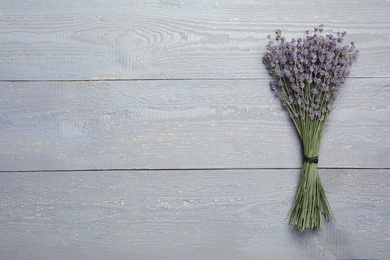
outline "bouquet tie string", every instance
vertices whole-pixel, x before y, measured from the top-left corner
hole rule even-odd
[[[318,164],[318,156],[314,157],[308,157],[304,155],[303,161],[307,163],[311,163]]]

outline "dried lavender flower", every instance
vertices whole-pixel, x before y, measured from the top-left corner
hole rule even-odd
[[[290,225],[297,226],[301,231],[322,227],[322,213],[328,221],[334,218],[319,177],[317,167],[319,149],[323,131],[334,102],[341,86],[349,75],[349,68],[357,58],[358,52],[353,41],[350,46],[342,44],[346,32],[337,32],[336,35],[330,34],[322,35],[325,26],[321,25],[312,31],[306,31],[306,37],[286,41],[279,29],[275,31],[276,35],[276,45],[270,37],[267,52],[263,58],[263,62],[272,78],[271,88],[287,109],[295,125],[303,145],[304,161],[301,174],[301,181],[298,188],[295,201],[289,216]]]

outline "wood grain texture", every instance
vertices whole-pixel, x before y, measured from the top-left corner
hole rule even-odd
[[[389,221],[390,187],[389,170],[321,170],[321,175],[337,220],[333,223],[329,223],[319,232],[314,231],[301,234],[292,229],[285,223],[293,198],[300,170],[264,170],[224,171],[157,171],[74,172],[0,173],[0,259],[191,259],[387,259],[390,254],[388,243],[390,236]]]
[[[44,0],[1,0],[0,8],[0,259],[12,260],[59,259],[233,259],[390,259],[390,119],[389,115],[390,85],[390,4],[388,0],[302,1],[276,0],[193,0],[90,0],[68,1]],[[323,23],[331,31],[348,30],[346,42],[354,41],[361,52],[341,93],[327,125],[320,153],[320,174],[337,221],[326,225],[322,230],[300,234],[286,224],[298,182],[301,157],[299,141],[287,114],[269,89],[269,78],[261,61],[267,42],[266,37],[279,27],[287,38],[298,37],[306,30]]]
[[[226,1],[210,0],[188,1],[121,1],[117,0],[103,1],[83,1],[58,3],[58,1],[23,1],[5,0],[0,3],[0,80],[59,80],[120,79],[190,79],[213,78],[263,78],[268,76],[261,62],[261,58],[265,51],[266,37],[280,27],[287,37],[298,37],[306,30],[324,22],[329,30],[347,30],[349,34],[345,41],[355,41],[361,52],[359,60],[352,69],[352,77],[389,77],[390,55],[389,19],[390,7],[389,1],[338,1],[328,2],[307,0],[296,2],[286,0],[268,1]]]
[[[2,171],[35,170],[94,169],[172,168],[296,168],[301,166],[301,154],[299,140],[286,112],[268,86],[269,80],[258,80],[161,81],[103,82],[38,82],[0,83],[0,89],[3,100],[0,105],[0,146],[8,148],[0,150],[0,163]],[[349,79],[339,97],[326,129],[320,154],[320,167],[389,168],[388,156],[390,152],[389,106],[390,92],[381,79]]]

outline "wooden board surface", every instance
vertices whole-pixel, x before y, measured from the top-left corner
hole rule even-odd
[[[389,170],[341,170],[321,170],[321,175],[337,220],[333,223],[329,223],[320,231],[300,233],[285,224],[298,180],[299,170],[165,171],[66,172],[0,173],[0,254],[3,259],[204,259],[386,259],[390,252],[388,242],[390,238],[389,217],[390,189]]]
[[[390,64],[390,39],[388,30],[390,7],[389,1],[337,1],[329,2],[304,0],[297,3],[286,0],[274,1],[163,1],[82,1],[61,3],[48,1],[2,1],[0,15],[0,80],[79,80],[102,79],[150,79],[263,78],[268,76],[260,61],[267,43],[266,36],[281,28],[287,37],[305,36],[303,31],[323,23],[332,31],[339,30],[347,30],[349,34],[345,41],[355,41],[361,52],[359,61],[352,69],[352,77],[389,77],[388,68]]]
[[[385,0],[303,1],[273,0],[260,1],[250,0],[147,0],[91,0],[69,1],[41,0],[2,0],[0,7],[0,259],[170,259],[389,259],[390,188],[390,119],[389,115],[390,85],[390,2]],[[301,156],[299,140],[287,115],[268,87],[269,77],[261,61],[267,42],[266,37],[278,28],[289,38],[302,36],[304,31],[320,24],[333,31],[347,30],[346,42],[355,41],[361,53],[329,119],[320,153],[320,174],[338,222],[326,224],[322,231],[300,234],[286,224],[298,181]]]
[[[152,168],[296,168],[301,166],[301,152],[298,138],[287,114],[269,88],[269,79],[259,80],[159,81],[61,82],[0,83],[0,90],[3,94],[0,119],[0,145],[7,148],[0,151],[0,163],[4,171],[33,170],[115,169]],[[341,94],[327,126],[320,154],[320,167],[388,168],[390,148],[389,109],[390,92],[383,80],[349,79]]]

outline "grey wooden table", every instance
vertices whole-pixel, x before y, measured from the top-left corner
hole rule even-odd
[[[0,259],[390,259],[390,128],[390,2],[383,0],[366,1],[210,0],[182,1],[166,0],[100,1],[2,0],[0,8]],[[298,138],[288,116],[269,88],[269,78],[261,61],[267,42],[266,36],[280,28],[287,38],[297,36],[322,23],[331,31],[348,30],[347,41],[355,41],[361,54],[339,96],[326,128],[320,154],[320,173],[337,221],[328,224],[321,230],[301,234],[286,224],[299,178],[301,152]]]

